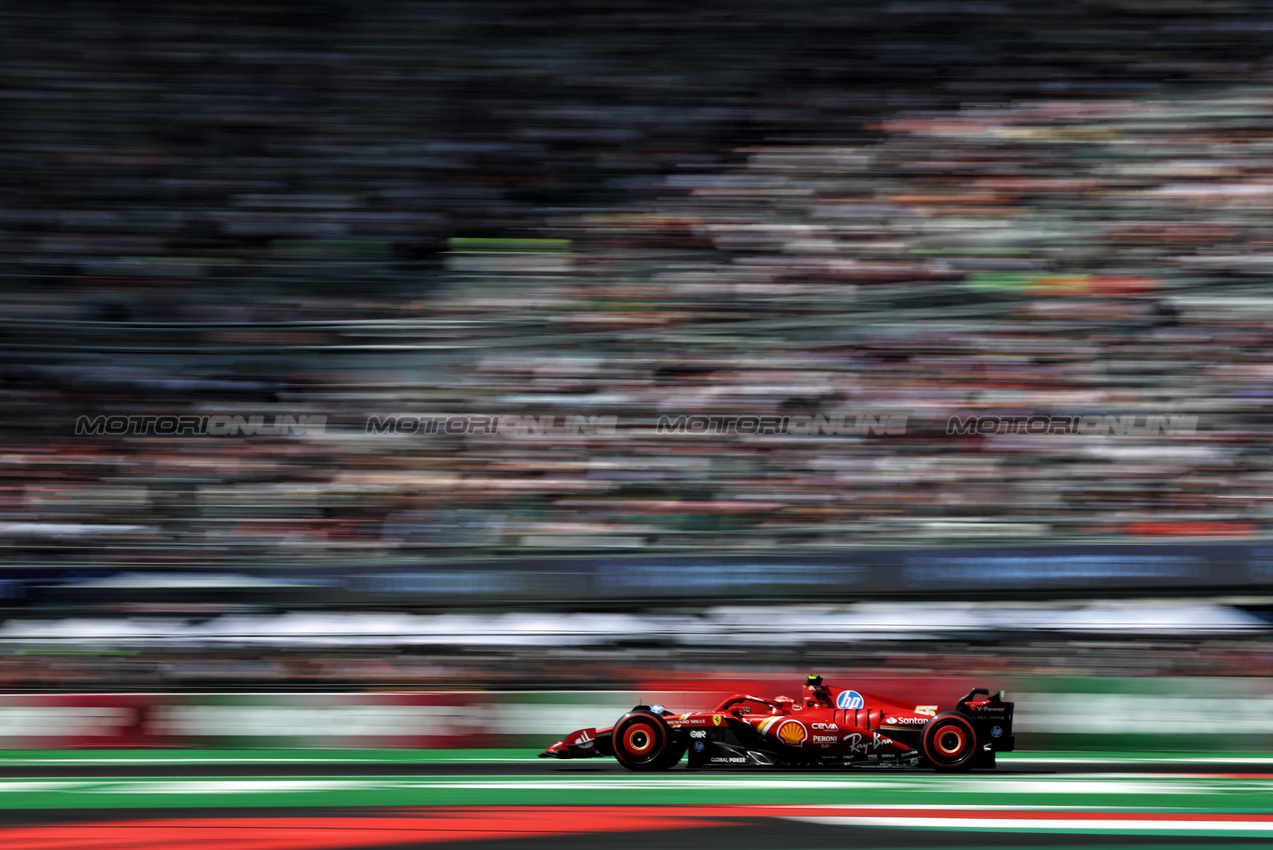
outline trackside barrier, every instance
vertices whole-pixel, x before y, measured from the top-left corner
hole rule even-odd
[[[899,547],[848,549],[828,554],[710,555],[620,555],[472,560],[307,561],[266,567],[236,562],[215,567],[257,579],[251,595],[258,603],[333,605],[349,608],[392,601],[437,610],[475,601],[515,608],[524,604],[568,599],[584,602],[691,598],[767,602],[777,597],[822,601],[831,598],[909,598],[921,587],[927,594],[974,593],[982,597],[1018,598],[1021,593],[1092,599],[1114,591],[1155,595],[1169,588],[1250,593],[1273,588],[1273,540],[1043,545]],[[60,606],[135,600],[138,568],[89,562],[70,565],[8,564],[0,576],[0,597],[15,605]],[[167,588],[162,580],[148,592],[150,601],[181,597],[181,585]],[[219,598],[216,588],[201,588],[201,600]],[[238,600],[243,588],[235,585],[224,599]],[[210,567],[184,569],[195,579]],[[130,578],[112,590],[111,579]],[[165,566],[162,571],[170,582],[174,568]]]
[[[1010,698],[1017,700],[1015,729],[1019,748],[1046,750],[1121,750],[1266,752],[1273,749],[1273,679],[1252,676],[1240,678],[1040,678],[1015,680]]]
[[[446,692],[254,694],[0,694],[0,749],[179,748],[408,748],[541,747],[578,728],[611,725],[624,711],[639,703],[661,703],[674,710],[706,707],[731,692],[798,694],[798,683],[786,679],[715,682],[689,690],[639,687],[629,691],[536,692]],[[1255,677],[1203,679],[1023,678],[1006,680],[837,678],[834,684],[947,707],[974,685],[1003,688],[1016,703],[1015,731],[1019,750],[1135,750],[1176,751],[1273,750],[1273,681]]]

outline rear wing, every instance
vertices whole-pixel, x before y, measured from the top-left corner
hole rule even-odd
[[[956,711],[965,716],[971,721],[976,729],[978,738],[991,751],[1011,751],[1014,747],[1013,725],[1014,703],[1004,700],[1004,692],[991,693],[988,689],[975,688],[957,702]]]

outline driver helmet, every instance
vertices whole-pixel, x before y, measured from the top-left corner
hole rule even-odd
[[[829,691],[823,684],[822,677],[815,674],[810,674],[805,682],[806,705],[810,707],[831,707],[832,703]]]

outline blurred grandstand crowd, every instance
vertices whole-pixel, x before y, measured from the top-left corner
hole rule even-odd
[[[839,679],[885,675],[916,679],[933,675],[983,677],[1267,677],[1273,659],[1268,642],[1232,639],[1099,642],[941,643],[906,644],[885,642],[853,647],[843,645],[793,652],[790,648],[740,647],[731,652],[614,647],[607,650],[532,649],[422,650],[383,647],[346,649],[291,647],[252,649],[197,646],[69,650],[44,647],[0,654],[0,678],[6,691],[302,690],[453,689],[624,689],[637,682],[677,679],[699,682],[787,673],[794,681],[813,668]]]
[[[355,558],[651,548],[730,552],[987,539],[1040,540],[1259,537],[1273,524],[1268,378],[1273,374],[1273,222],[1273,18],[1266,3],[898,3],[520,4],[516,3],[6,4],[1,10],[0,228],[4,461],[0,482],[0,534],[12,562],[202,563],[224,559]],[[83,436],[74,431],[82,415],[326,416],[321,434],[245,437]],[[904,434],[658,434],[659,415],[906,416]],[[613,433],[369,435],[366,417],[458,415],[615,416]],[[1197,416],[1192,434],[949,434],[950,416]]]

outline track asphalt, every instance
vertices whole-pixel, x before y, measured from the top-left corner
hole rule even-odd
[[[609,850],[727,847],[740,849],[992,847],[1001,850],[1041,847],[1103,848],[1133,845],[1193,848],[1273,844],[1273,756],[1208,754],[1012,754],[1001,756],[998,770],[951,775],[920,770],[878,769],[804,772],[675,770],[657,775],[628,773],[609,759],[574,761],[539,760],[531,750],[426,751],[0,751],[0,846],[8,850],[214,850],[343,850],[347,848],[605,848]]]

